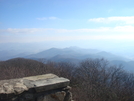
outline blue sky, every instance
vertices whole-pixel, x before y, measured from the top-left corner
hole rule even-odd
[[[88,48],[95,48],[111,50],[118,49],[124,49],[128,48],[130,51],[133,46],[134,34],[134,5],[133,7],[134,1],[132,0],[0,0],[0,43],[47,43],[51,47],[61,47],[76,46]]]

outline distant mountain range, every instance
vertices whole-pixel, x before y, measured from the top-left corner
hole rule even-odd
[[[127,58],[120,56],[104,51],[102,51],[94,49],[84,49],[77,47],[68,47],[70,48],[65,48],[61,49],[57,48],[51,48],[47,50],[42,51],[35,54],[25,53],[27,52],[23,53],[22,53],[15,51],[11,50],[13,51],[0,51],[0,60],[7,60],[13,58],[21,57],[30,59],[37,60],[41,58],[45,58],[44,59],[56,62],[70,62],[77,63],[85,59],[90,58],[94,59],[97,58],[103,58],[109,61],[110,63],[118,65],[122,64],[126,70],[130,71],[134,71],[134,61],[131,60]]]
[[[29,55],[24,57],[27,58],[44,58],[50,60],[57,61],[61,61],[66,59],[66,60],[70,61],[70,59],[73,60],[71,59],[77,60],[81,60],[89,58],[104,58],[111,61],[114,60],[115,60],[129,61],[129,59],[119,56],[103,51],[98,50],[94,49],[84,49],[76,47],[72,47],[68,48],[60,49],[56,48],[52,48],[38,53]]]
[[[23,57],[29,55],[31,53],[29,52],[22,52],[14,50],[3,50],[1,51],[0,52],[0,60],[6,60],[19,57]]]

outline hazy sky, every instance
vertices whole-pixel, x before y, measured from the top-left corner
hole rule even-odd
[[[117,49],[117,50],[134,47],[133,43],[134,43],[134,0],[0,0],[0,43],[33,43],[40,42],[47,43],[48,46],[56,47],[58,44],[63,47],[70,46],[77,46],[91,48],[99,48],[112,50]]]

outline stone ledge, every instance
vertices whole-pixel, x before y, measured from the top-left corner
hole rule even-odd
[[[0,81],[0,94],[16,94],[14,95],[20,94],[25,91],[28,91],[30,89],[35,89],[36,92],[40,92],[54,89],[62,88],[68,86],[70,82],[69,80],[65,78],[59,77],[53,74],[46,74],[44,75],[39,75],[35,76],[27,77],[16,79],[4,80]]]

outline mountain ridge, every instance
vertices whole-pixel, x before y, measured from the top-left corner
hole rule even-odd
[[[52,48],[36,53],[33,54],[23,53],[15,51],[7,51],[7,53],[6,55],[6,51],[1,51],[0,52],[1,55],[0,60],[7,60],[12,58],[16,58],[20,57],[28,59],[39,60],[41,58],[43,58],[50,61],[59,62],[68,62],[77,63],[85,59],[90,59],[88,58],[94,59],[99,58],[103,58],[109,61],[113,64],[118,64],[116,65],[123,64],[127,70],[128,65],[129,66],[129,70],[134,70],[133,68],[134,66],[134,61],[130,59],[120,56],[114,54],[109,52],[99,50],[95,49],[85,49],[77,47],[69,47],[67,48]],[[4,54],[2,53],[4,52]],[[12,54],[9,54],[10,53]]]

